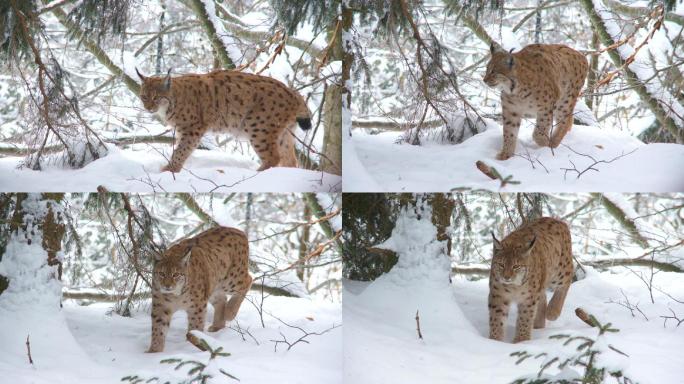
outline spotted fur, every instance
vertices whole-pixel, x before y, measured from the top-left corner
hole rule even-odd
[[[191,330],[204,330],[207,301],[214,306],[214,315],[212,324],[208,330],[212,332],[225,328],[225,323],[234,319],[244,298],[251,286],[252,279],[248,272],[248,241],[244,232],[234,228],[216,227],[191,238],[185,239],[173,245],[162,255],[157,255],[153,271],[152,298],[152,331],[151,344],[148,352],[159,352],[164,350],[165,339],[173,313],[180,310],[186,311],[188,318],[188,338]],[[231,295],[230,299],[226,301],[226,295]]]
[[[145,109],[161,117],[176,130],[177,144],[170,161],[161,171],[179,172],[192,151],[197,147],[203,135],[210,130],[230,133],[237,137],[248,139],[261,161],[260,171],[276,166],[297,167],[294,132],[297,125],[306,130],[311,128],[310,113],[302,96],[282,83],[269,77],[235,71],[221,70],[203,74],[189,74],[176,77],[146,77],[137,72],[142,81],[140,97]]]
[[[572,258],[571,235],[567,224],[555,218],[541,218],[523,225],[499,242],[492,232],[494,249],[489,282],[489,319],[490,339],[503,340],[504,334],[504,325],[511,303],[517,303],[518,313],[514,342],[530,340],[532,328],[544,328],[546,319],[555,321],[560,314],[574,273]],[[552,289],[554,293],[547,307],[546,289]]]
[[[496,44],[491,44],[491,56],[484,79],[487,85],[501,91],[501,98],[503,121],[503,146],[496,159],[505,160],[514,156],[518,133],[522,117],[536,117],[537,124],[533,134],[533,139],[538,145],[556,148],[560,143],[572,126],[574,108],[587,74],[588,66],[586,58],[579,52],[564,45],[548,44],[535,44],[527,46],[519,52],[509,53]],[[551,134],[554,118],[557,124]]]

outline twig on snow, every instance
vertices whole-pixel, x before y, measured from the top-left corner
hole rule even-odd
[[[420,327],[419,312],[417,309],[415,318],[416,322],[416,328],[418,336],[418,338],[422,340],[423,338]]]
[[[34,364],[32,359],[30,346],[29,335],[27,335],[26,343],[28,359],[30,364],[32,365]]]

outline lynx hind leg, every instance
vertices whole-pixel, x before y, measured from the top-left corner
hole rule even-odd
[[[546,315],[546,319],[551,320],[556,320],[559,316],[561,312],[567,293],[569,289],[570,283],[568,282],[567,284],[562,286],[555,289],[552,297],[548,304]]]
[[[278,148],[278,141],[275,135],[264,136],[251,139],[251,143],[255,151],[259,157],[262,163],[258,171],[262,171],[277,166],[280,161],[280,156]]]
[[[570,130],[572,128],[574,116],[574,107],[576,103],[576,98],[574,96],[564,98],[559,101],[559,105],[555,110],[553,114],[556,121],[556,124],[548,146],[554,148],[558,147],[563,139]]]
[[[539,296],[534,323],[534,328],[537,329],[544,328],[545,326],[546,315],[547,301],[546,295],[544,291],[542,291]]]
[[[252,282],[252,278],[249,274],[245,274],[245,276],[240,280],[231,293],[231,297],[228,301],[225,307],[224,314],[224,321],[232,321],[236,316],[245,297],[249,291],[251,287]]]
[[[214,314],[212,324],[208,329],[209,332],[215,332],[225,327],[225,308],[227,304],[226,293],[225,291],[220,290],[215,292],[210,299],[210,301],[214,309]]]
[[[299,166],[298,165],[295,149],[295,142],[294,131],[295,125],[291,125],[289,128],[283,129],[278,140],[278,148],[280,160],[278,166],[285,167],[291,167],[295,168]]]
[[[502,341],[504,337],[504,325],[507,318],[510,305],[510,302],[506,301],[497,293],[490,292],[489,299],[489,338],[495,340]]]

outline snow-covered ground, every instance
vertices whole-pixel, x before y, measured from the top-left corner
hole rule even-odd
[[[408,192],[428,192],[449,191],[455,188],[485,189],[494,191],[569,192],[604,192],[675,191],[684,190],[684,145],[655,143],[646,144],[623,132],[590,126],[575,125],[558,148],[552,152],[548,147],[539,147],[532,140],[534,121],[524,120],[518,136],[517,155],[506,161],[498,161],[495,157],[502,145],[502,130],[500,125],[490,122],[486,131],[476,135],[460,144],[439,144],[427,142],[419,146],[395,143],[402,133],[388,132],[373,135],[361,130],[354,130],[351,140],[354,149],[366,177],[370,176],[375,183],[368,183],[366,179],[356,178],[355,173],[345,168],[344,192],[379,191]],[[502,189],[500,180],[492,180],[479,171],[474,164],[479,160],[496,169],[504,178],[510,176],[521,184],[508,184]],[[600,162],[577,178],[579,174],[597,161],[613,161],[609,163]],[[565,167],[579,170],[565,172]],[[351,163],[345,157],[345,164]]]
[[[260,164],[249,156],[236,153],[198,150],[194,151],[186,162],[182,171],[174,175],[169,172],[160,172],[161,168],[168,163],[167,159],[171,149],[170,145],[161,148],[155,146],[140,144],[128,149],[121,149],[113,145],[108,146],[109,154],[79,169],[64,169],[55,167],[37,171],[25,168],[18,168],[24,158],[18,157],[10,157],[0,158],[0,191],[44,192],[49,191],[92,192],[101,184],[111,191],[142,192],[186,191],[195,192],[223,192],[238,191],[261,192],[328,192],[340,190],[342,181],[340,176],[305,169],[276,167],[262,172],[256,172]]]
[[[678,273],[658,272],[653,281],[653,304],[644,282],[628,270],[615,268],[603,273],[586,267],[586,277],[572,284],[561,316],[555,321],[547,321],[546,329],[534,330],[530,341],[512,345],[516,312],[512,310],[506,324],[506,343],[488,339],[487,278],[473,281],[455,275],[449,284],[449,267],[444,268],[445,257],[438,242],[434,240],[435,231],[429,221],[400,217],[391,238],[382,246],[398,251],[399,260],[392,270],[370,283],[345,280],[343,296],[344,336],[344,382],[349,384],[454,383],[482,384],[508,383],[521,376],[536,374],[542,361],[532,359],[517,365],[510,353],[523,350],[533,353],[561,351],[561,341],[549,339],[552,334],[572,334],[595,338],[599,332],[578,319],[573,311],[580,306],[604,324],[610,322],[620,332],[604,335],[607,343],[630,356],[625,358],[609,350],[601,354],[598,361],[607,364],[620,364],[625,375],[642,384],[681,383],[684,376],[684,367],[681,363],[681,351],[684,344],[684,329],[671,319],[666,321],[659,316],[672,316],[670,309],[681,318],[684,314],[684,276]],[[613,302],[624,302],[623,292],[644,314],[648,320],[635,310],[633,316],[627,308]],[[422,340],[417,335],[416,311],[419,315]],[[554,367],[544,372],[555,375]]]
[[[164,352],[153,354],[143,353],[149,347],[150,329],[150,315],[146,308],[134,312],[132,319],[110,313],[111,305],[102,303],[82,307],[73,301],[66,301],[62,310],[31,307],[31,311],[0,307],[0,381],[4,383],[29,384],[118,383],[122,377],[134,374],[145,378],[158,377],[180,383],[185,378],[188,367],[175,371],[174,365],[158,363],[163,359],[177,357],[207,363],[209,353],[200,351],[185,340],[186,318],[184,313],[178,311],[173,317]],[[207,333],[209,344],[222,346],[231,356],[217,358],[218,366],[239,379],[241,383],[341,383],[342,348],[341,309],[339,304],[303,299],[270,296],[265,302],[265,310],[280,318],[289,325],[300,327],[309,332],[321,332],[335,325],[339,326],[320,336],[312,335],[305,338],[308,343],[300,342],[287,351],[287,345],[279,344],[274,352],[274,340],[282,340],[281,331],[290,343],[303,335],[301,331],[284,325],[268,314],[264,314],[265,329],[261,325],[259,315],[254,306],[245,301],[237,318],[240,326],[250,332],[257,342],[246,334],[244,339],[235,331],[227,328],[216,333]],[[29,364],[25,344],[29,334],[33,365]],[[209,383],[235,382],[222,376]],[[207,325],[213,312],[209,305]]]

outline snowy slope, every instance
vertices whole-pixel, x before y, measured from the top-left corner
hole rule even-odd
[[[595,127],[575,125],[554,153],[548,148],[540,148],[532,141],[533,121],[523,121],[518,138],[517,155],[505,162],[494,159],[502,144],[502,126],[490,122],[487,130],[457,145],[428,143],[421,146],[395,143],[401,133],[392,132],[372,135],[356,129],[351,139],[358,158],[379,189],[372,190],[372,184],[353,183],[354,173],[346,172],[344,185],[345,191],[365,191],[424,192],[447,191],[456,188],[485,189],[495,191],[543,191],[547,192],[602,191],[610,192],[669,191],[684,190],[684,145],[668,144],[645,144],[625,133]],[[521,184],[508,184],[501,190],[499,180],[491,180],[474,166],[478,159],[493,167],[504,177],[511,176]],[[563,168],[574,168],[572,162],[580,172],[592,165],[595,161],[579,154],[591,155],[597,161],[609,161],[625,153],[625,156],[610,163],[599,163],[593,167],[599,171],[588,170],[577,179],[577,172],[571,171],[566,173]]]
[[[2,382],[21,384],[118,383],[123,376],[134,374],[144,377],[158,376],[180,383],[186,370],[174,371],[173,366],[159,363],[163,358],[178,357],[206,362],[209,354],[201,351],[185,341],[186,318],[184,313],[179,312],[174,315],[164,352],[155,354],[143,353],[149,345],[150,317],[147,311],[136,311],[132,319],[109,313],[109,304],[97,304],[84,307],[68,300],[62,310],[46,311],[46,313],[10,312],[0,307],[0,356],[0,375]],[[217,333],[207,333],[220,346],[232,356],[217,359],[219,366],[240,379],[241,383],[340,383],[342,332],[339,327],[319,336],[312,335],[306,338],[309,343],[298,343],[289,351],[281,343],[275,353],[273,340],[282,339],[281,332],[292,342],[302,335],[300,331],[287,327],[264,313],[265,328],[261,327],[259,316],[254,307],[246,300],[237,318],[242,329],[247,329],[258,340],[259,346],[247,334],[245,340],[235,331],[227,328]],[[341,323],[340,305],[303,299],[271,297],[266,300],[266,311],[277,315],[288,324],[301,327],[310,332],[319,332]],[[25,342],[29,333],[34,367],[28,363]],[[213,382],[235,382],[222,377]],[[209,305],[208,320],[213,313]]]
[[[341,187],[341,176],[297,168],[272,168],[263,172],[256,172],[259,164],[247,156],[226,152],[197,150],[193,152],[185,164],[183,172],[173,175],[168,172],[161,173],[160,169],[167,163],[168,154],[145,144],[129,149],[120,149],[115,146],[108,146],[110,154],[77,170],[54,168],[37,171],[17,167],[24,158],[14,157],[0,158],[0,190],[33,192],[54,191],[93,192],[100,184],[112,191],[141,192],[165,191],[218,192],[238,191],[261,192],[322,192],[339,191]]]
[[[595,338],[597,331],[578,320],[573,309],[580,306],[604,322],[610,322],[621,331],[608,337],[611,344],[628,354],[626,374],[641,384],[680,383],[684,368],[681,364],[681,348],[684,343],[684,330],[671,320],[664,326],[660,316],[670,315],[669,307],[681,316],[684,305],[675,302],[660,292],[654,291],[655,304],[651,304],[646,288],[636,276],[626,270],[619,273],[590,273],[589,277],[572,284],[560,319],[547,322],[546,329],[533,331],[532,340],[519,344],[510,344],[514,330],[515,310],[510,315],[506,326],[507,343],[488,340],[487,309],[488,280],[470,281],[456,277],[452,285],[439,290],[429,289],[411,283],[390,286],[380,281],[369,283],[344,281],[344,383],[394,384],[423,382],[438,383],[465,383],[474,384],[507,383],[520,376],[538,372],[539,360],[516,365],[509,353],[521,350],[535,351],[554,350],[561,344],[547,337],[555,334],[573,332]],[[663,273],[657,275],[656,284],[680,300],[676,293],[684,292],[684,279],[679,273]],[[621,288],[648,317],[648,322],[637,313],[633,318],[627,309],[608,301],[622,301]],[[420,309],[420,322],[423,340],[417,338],[415,314]]]

